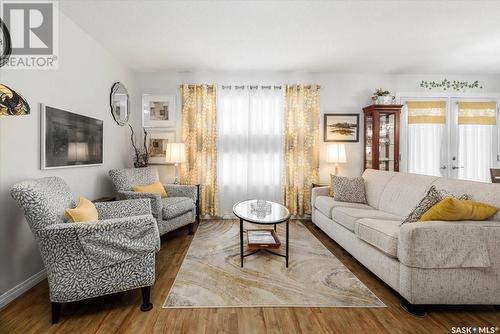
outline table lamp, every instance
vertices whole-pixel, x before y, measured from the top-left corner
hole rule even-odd
[[[179,163],[184,163],[186,159],[185,158],[185,147],[184,143],[167,143],[166,150],[166,157],[165,161],[168,163],[173,163],[175,166],[175,179],[174,183],[177,184],[179,183],[178,174],[178,167]]]
[[[333,163],[335,164],[335,168],[334,175],[337,175],[338,165],[340,163],[345,163],[347,162],[346,157],[345,144],[330,144],[328,147],[327,152],[327,156],[326,161],[329,163]]]

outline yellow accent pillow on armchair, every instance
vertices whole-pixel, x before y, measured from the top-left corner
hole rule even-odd
[[[136,185],[132,186],[133,191],[136,192],[154,193],[158,193],[159,194],[161,198],[166,198],[168,195],[164,187],[161,183],[162,182],[158,181],[154,183],[149,185]]]
[[[96,208],[94,204],[89,200],[81,196],[78,203],[76,207],[72,209],[65,209],[65,216],[69,221],[74,222],[81,222],[98,221],[98,213]]]
[[[452,221],[471,220],[476,221],[485,220],[496,214],[499,209],[496,207],[486,204],[469,200],[461,200],[453,198],[445,198],[433,206],[421,216],[420,221],[430,221],[434,220],[445,221]]]

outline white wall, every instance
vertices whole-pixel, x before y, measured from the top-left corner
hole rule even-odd
[[[42,270],[43,266],[36,243],[20,209],[9,195],[9,190],[14,183],[27,179],[58,175],[65,179],[71,187],[74,197],[83,196],[93,199],[112,194],[113,190],[107,174],[109,169],[123,167],[131,165],[128,127],[120,127],[114,121],[111,115],[109,105],[109,93],[114,81],[121,81],[127,86],[131,97],[132,109],[140,109],[140,94],[136,88],[133,74],[63,14],[59,12],[59,57],[60,61],[58,70],[0,70],[0,81],[23,95],[28,101],[31,107],[31,114],[26,116],[12,117],[0,117],[0,287],[0,296],[21,282]],[[40,120],[39,103],[44,103],[48,105],[104,120],[104,162],[102,166],[47,170],[40,170]],[[137,122],[139,111],[132,114],[132,122]]]
[[[251,84],[280,84],[287,83],[320,84],[322,88],[321,93],[321,113],[320,122],[321,136],[320,159],[320,178],[322,182],[327,182],[329,173],[333,172],[333,166],[325,163],[327,143],[323,143],[323,113],[362,113],[362,107],[371,103],[370,97],[375,88],[382,87],[389,90],[394,94],[405,92],[427,92],[420,85],[421,80],[441,80],[445,78],[452,80],[465,80],[472,81],[479,80],[485,89],[474,90],[482,94],[489,93],[500,94],[500,75],[485,76],[407,75],[346,74],[319,73],[237,72],[206,72],[202,73],[174,72],[169,72],[142,73],[138,75],[138,86],[142,93],[177,94],[177,109],[180,114],[180,106],[179,85],[183,83]],[[360,118],[360,143],[346,143],[348,163],[339,166],[339,175],[356,176],[361,174],[363,167],[362,118]],[[173,180],[173,166],[164,166],[159,168],[163,179],[167,181]],[[179,118],[177,132],[177,140],[181,140],[181,131]]]

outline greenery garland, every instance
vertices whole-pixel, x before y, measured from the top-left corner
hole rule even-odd
[[[470,89],[476,88],[483,89],[483,86],[478,84],[480,83],[477,80],[471,83],[467,81],[459,81],[455,80],[451,81],[445,79],[441,82],[431,81],[426,81],[422,80],[419,87],[426,88],[430,90],[437,88],[442,88],[443,90],[452,89],[456,91],[463,90],[467,88],[472,88]]]

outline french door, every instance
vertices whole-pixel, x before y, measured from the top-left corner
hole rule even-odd
[[[402,113],[402,151],[401,164],[402,170],[412,173],[431,175],[485,182],[490,182],[489,169],[498,166],[498,124],[497,120],[498,108],[498,99],[468,98],[429,98],[413,98],[401,99],[404,106]]]

